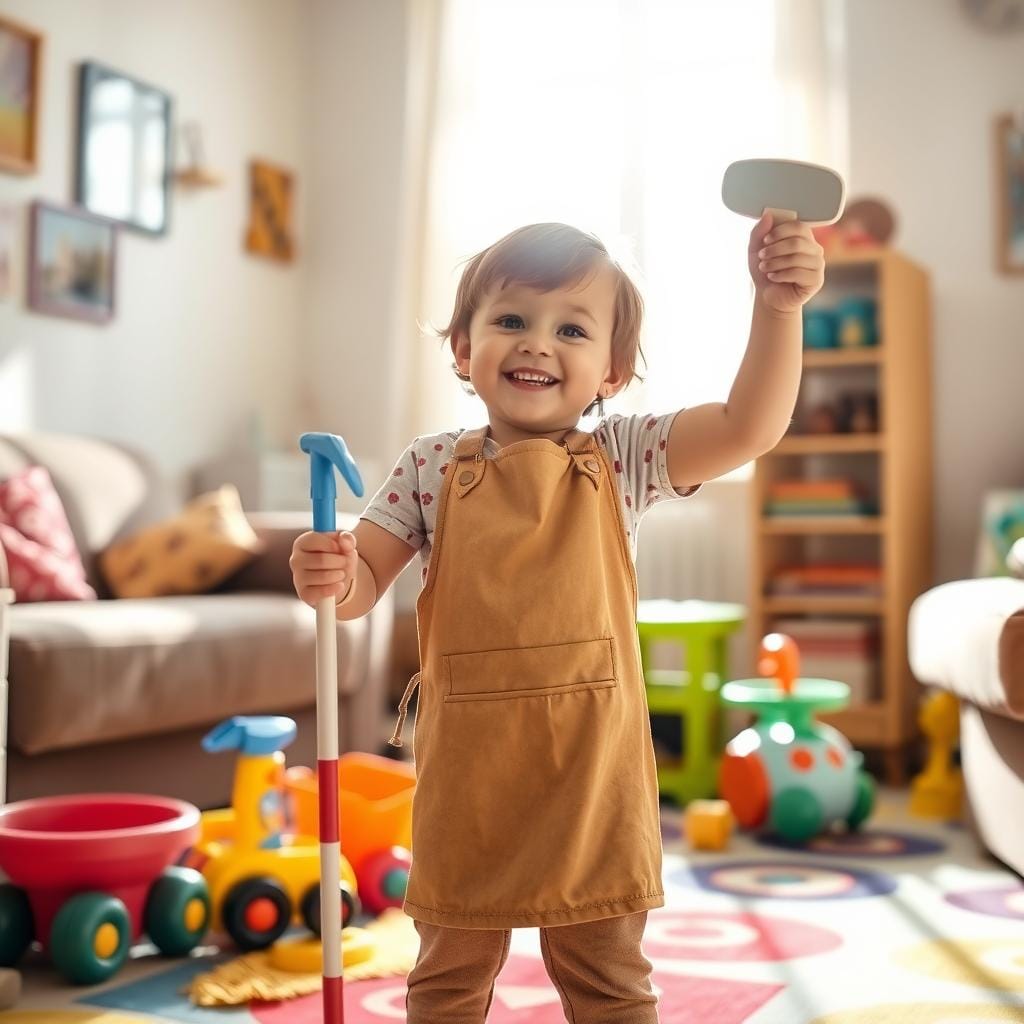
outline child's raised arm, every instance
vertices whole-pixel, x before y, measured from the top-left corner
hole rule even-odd
[[[749,342],[726,403],[708,403],[680,410],[673,421],[667,444],[667,468],[672,485],[680,489],[719,476],[773,449],[787,431],[797,399],[802,368],[802,306],[821,288],[824,277],[824,254],[808,225],[796,220],[773,225],[768,213],[752,229],[748,249],[748,264],[756,291]]]

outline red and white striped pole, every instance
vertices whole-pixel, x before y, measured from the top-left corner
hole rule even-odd
[[[316,700],[321,898],[321,934],[323,961],[323,1024],[344,1024],[339,800],[337,632],[334,597],[327,597],[318,602],[316,609]],[[334,466],[338,469],[356,496],[363,496],[363,487],[357,466],[340,437],[324,433],[306,433],[300,437],[300,448],[311,456],[311,491],[314,531],[334,533],[336,526]]]
[[[337,651],[335,598],[328,597],[318,602],[316,610],[317,636],[317,688],[316,699],[321,897],[321,935],[323,959],[323,1024],[343,1024],[342,918],[340,880],[341,876],[340,857],[338,741]]]

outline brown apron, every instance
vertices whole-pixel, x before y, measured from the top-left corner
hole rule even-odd
[[[422,681],[413,734],[417,781],[412,810],[412,866],[403,910],[413,919],[450,927],[499,929],[577,924],[664,906],[659,806],[654,754],[636,628],[636,578],[608,456],[591,434],[574,429],[561,444],[538,437],[505,446],[492,461],[482,455],[487,426],[460,434],[441,492],[428,576],[416,604],[421,671],[409,681],[392,743],[398,746],[409,698]]]

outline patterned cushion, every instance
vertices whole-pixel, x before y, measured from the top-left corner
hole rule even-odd
[[[210,590],[248,563],[263,550],[263,545],[245,517],[237,489],[232,485],[225,485],[217,490],[193,499],[178,516],[147,528],[108,547],[99,557],[100,569],[115,596],[136,598],[176,594],[195,594]]]
[[[18,602],[96,599],[96,593],[86,581],[85,571],[62,504],[47,470],[41,466],[29,466],[0,483],[0,543],[7,560],[11,584]]]

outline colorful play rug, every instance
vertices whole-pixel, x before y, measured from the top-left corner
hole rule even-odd
[[[845,840],[822,841],[801,852],[736,836],[727,853],[688,855],[680,834],[680,813],[664,806],[666,908],[651,912],[643,950],[653,963],[662,1024],[974,1024],[995,1021],[1024,1023],[1024,883],[979,852],[971,836],[959,825],[931,824],[907,816],[905,793],[885,792],[865,834]],[[195,1008],[182,993],[193,977],[233,958],[208,948],[183,963],[141,954],[106,985],[87,990],[59,987],[55,973],[39,962],[25,968],[23,999],[17,1009],[0,1014],[0,1024],[151,1024],[155,1021],[236,1024],[320,1024],[320,995],[230,1008]],[[564,1024],[559,1000],[543,969],[536,929],[514,930],[510,957],[498,979],[488,1024]],[[389,1024],[404,1021],[404,975],[346,982],[346,1024]],[[417,938],[409,920],[401,915],[415,946]]]

